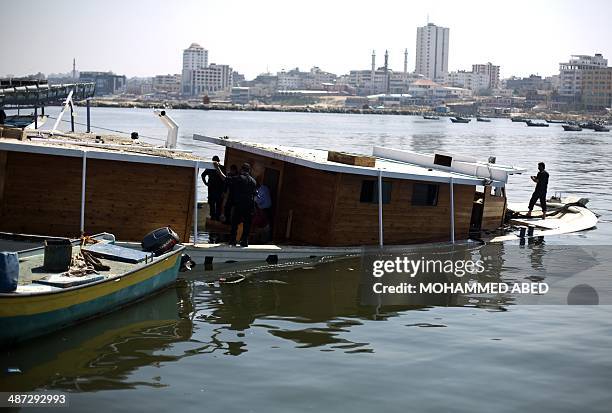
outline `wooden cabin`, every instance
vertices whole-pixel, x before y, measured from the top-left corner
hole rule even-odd
[[[140,241],[149,232],[159,227],[170,226],[178,233],[182,240],[188,242],[191,235],[199,167],[208,167],[212,165],[190,154],[157,148],[144,144],[135,145],[119,138],[103,137],[104,143],[96,142],[94,136],[89,135],[57,135],[53,137],[13,138],[0,138],[0,232],[72,237],[101,232],[112,232],[119,240]]]
[[[516,168],[481,162],[471,158],[440,154],[426,155],[375,146],[372,156],[341,154],[328,151],[253,144],[231,140],[194,135],[194,139],[225,146],[225,166],[248,162],[257,181],[268,186],[272,196],[272,226],[273,242],[281,244],[302,244],[320,246],[391,245],[467,239],[471,231],[495,229],[502,225],[506,207],[505,185],[509,174],[521,172]],[[379,197],[379,181],[383,191]]]

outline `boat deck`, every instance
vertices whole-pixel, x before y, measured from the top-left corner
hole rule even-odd
[[[122,276],[131,271],[138,269],[147,265],[151,262],[151,259],[137,263],[119,261],[115,259],[107,259],[98,257],[99,261],[104,265],[111,268],[106,271],[99,271],[84,275],[70,275],[60,272],[51,272],[46,270],[44,266],[44,253],[42,252],[32,255],[20,256],[18,287],[15,293],[36,293],[56,291],[71,287],[90,283],[118,276]],[[81,251],[79,246],[73,246],[72,251],[73,258]],[[22,243],[21,251],[25,245]]]

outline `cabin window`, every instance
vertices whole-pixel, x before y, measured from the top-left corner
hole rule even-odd
[[[419,183],[413,185],[412,205],[419,206],[436,206],[438,201],[439,185],[435,184],[417,184]]]
[[[378,185],[377,181],[367,180],[362,181],[360,197],[360,202],[365,203],[378,203]],[[383,192],[382,193],[382,204],[389,204],[391,200],[391,193],[392,183],[384,181],[382,183]]]

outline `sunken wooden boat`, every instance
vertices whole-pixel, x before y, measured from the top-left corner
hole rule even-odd
[[[251,245],[246,248],[236,248],[221,244],[201,244],[188,246],[189,253],[196,262],[208,262],[230,256],[232,260],[239,260],[238,256],[259,255],[263,257],[302,253],[304,257],[360,253],[362,247],[440,242],[454,242],[468,239],[472,230],[496,229],[503,224],[506,205],[505,186],[510,175],[523,172],[521,168],[494,163],[492,158],[487,161],[480,161],[473,157],[444,153],[426,154],[377,146],[373,147],[371,155],[350,154],[331,151],[246,142],[230,139],[194,135],[194,140],[216,144],[225,148],[225,165],[249,163],[257,181],[269,187],[272,200],[271,245]]]
[[[115,245],[113,235],[105,233],[90,238],[96,243],[81,246],[81,239],[70,242],[72,260],[73,264],[79,260],[83,251],[99,263],[101,268],[76,271],[74,265],[67,271],[57,271],[57,259],[48,258],[52,250],[45,246],[16,252],[19,262],[17,290],[0,294],[0,346],[5,346],[61,329],[87,319],[117,310],[136,301],[141,300],[173,284],[176,280],[181,263],[181,258],[184,246],[177,243],[168,251],[159,255]]]

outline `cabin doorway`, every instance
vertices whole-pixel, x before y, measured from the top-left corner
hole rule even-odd
[[[277,207],[278,193],[280,178],[280,171],[272,168],[266,167],[264,173],[262,184],[268,187],[270,193],[271,203],[272,203],[267,214],[268,223],[270,227],[269,233],[273,235],[273,227],[274,219]]]

